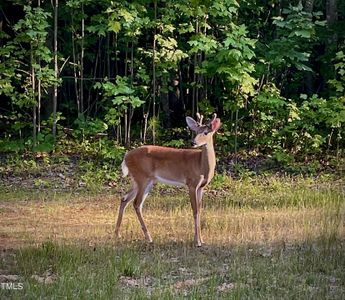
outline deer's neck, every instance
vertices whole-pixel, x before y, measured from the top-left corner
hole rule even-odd
[[[214,148],[213,143],[208,143],[202,147],[201,158],[202,172],[204,175],[208,183],[211,180],[214,175],[215,168],[216,164],[216,160]]]

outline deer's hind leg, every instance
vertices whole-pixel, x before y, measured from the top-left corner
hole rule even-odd
[[[133,204],[139,221],[144,234],[146,240],[152,243],[152,239],[150,234],[146,226],[142,213],[142,208],[145,200],[149,192],[152,188],[153,184],[153,180],[147,179],[137,183],[138,185],[138,192],[135,197],[134,203]]]
[[[136,196],[138,192],[138,188],[135,182],[133,182],[132,187],[128,193],[122,198],[119,209],[118,217],[115,229],[115,235],[118,237],[120,237],[119,231],[121,226],[122,221],[124,212],[127,206]]]

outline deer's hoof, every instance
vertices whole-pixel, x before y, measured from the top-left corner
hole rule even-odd
[[[145,238],[147,242],[151,244],[152,242],[153,244],[153,241],[151,237],[152,236],[146,236]]]

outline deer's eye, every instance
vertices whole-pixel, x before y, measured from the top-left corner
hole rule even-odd
[[[204,132],[204,135],[207,135],[208,133],[209,132]]]

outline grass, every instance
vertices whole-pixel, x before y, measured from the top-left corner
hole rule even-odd
[[[154,240],[153,244],[146,244],[132,207],[127,208],[119,241],[114,238],[114,225],[120,198],[118,189],[101,193],[79,192],[56,193],[51,190],[12,190],[0,187],[0,246],[3,250],[0,259],[0,282],[9,281],[23,283],[23,289],[15,290],[0,288],[0,299],[7,299],[186,299],[345,299],[345,213],[344,186],[342,181],[283,178],[277,177],[236,180],[223,176],[217,176],[205,196],[202,217],[202,231],[206,246],[197,249],[193,244],[193,224],[190,206],[185,190],[158,186],[146,202],[144,208],[144,217]],[[17,275],[10,280],[3,275]]]

